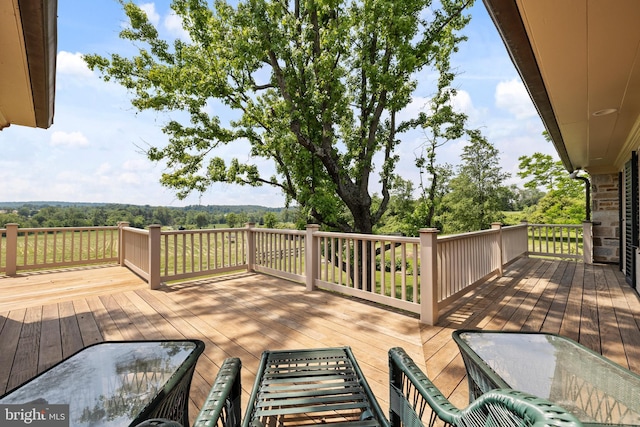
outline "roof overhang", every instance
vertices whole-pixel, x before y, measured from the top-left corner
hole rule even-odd
[[[496,26],[567,171],[583,169],[593,174],[618,172],[632,151],[640,148],[640,29],[640,0],[617,0],[613,3],[607,0],[484,0],[485,5]]]
[[[53,122],[54,108],[57,41],[57,0],[2,0],[0,4],[0,130],[12,124],[43,128],[49,128]]]

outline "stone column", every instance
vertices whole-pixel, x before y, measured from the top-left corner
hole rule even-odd
[[[619,181],[617,172],[610,174],[591,175],[592,197],[592,210],[593,262],[616,263],[620,263],[620,258],[619,249],[621,237],[619,219],[619,211],[622,207],[619,198]]]

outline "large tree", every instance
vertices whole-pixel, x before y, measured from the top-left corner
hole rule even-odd
[[[456,111],[453,105],[453,97],[458,93],[452,85],[456,75],[451,69],[450,60],[452,52],[447,50],[456,48],[454,44],[449,44],[441,47],[435,57],[434,67],[438,71],[437,86],[437,92],[429,101],[427,110],[420,113],[416,119],[407,122],[407,126],[416,126],[423,130],[425,138],[416,157],[415,163],[420,175],[419,188],[420,194],[416,208],[410,221],[416,227],[415,232],[422,227],[436,227],[434,221],[443,196],[447,193],[449,180],[452,174],[452,166],[447,164],[442,165],[437,162],[436,150],[451,141],[461,138],[466,131],[467,115]]]
[[[257,186],[267,184],[280,188],[289,202],[296,201],[313,220],[337,230],[370,233],[388,206],[389,190],[396,173],[398,132],[412,127],[401,124],[399,113],[412,99],[418,73],[433,66],[439,55],[453,53],[463,37],[457,34],[470,19],[462,13],[474,0],[351,0],[240,0],[236,6],[217,0],[211,10],[205,0],[174,0],[171,6],[189,34],[189,41],[177,39],[171,44],[161,38],[140,7],[122,2],[130,23],[120,36],[135,43],[139,51],[134,57],[85,55],[89,67],[99,70],[105,80],[115,80],[131,91],[133,105],[140,110],[187,111],[190,121],[170,120],[162,129],[169,136],[168,145],[151,147],[147,154],[152,160],[166,162],[168,168],[160,182],[176,190],[179,197],[185,197],[192,191],[205,191],[214,181]],[[221,144],[236,144],[249,141],[251,159],[224,161],[215,151]],[[227,122],[208,107],[214,101],[239,114],[237,120]],[[252,159],[263,158],[273,161],[275,173],[267,177]],[[373,205],[370,189],[378,179],[381,203]]]
[[[502,206],[503,183],[510,175],[501,171],[499,164],[499,151],[483,137],[479,131],[468,131],[470,142],[464,148],[461,156],[462,162],[458,169],[458,175],[451,180],[450,191],[445,197],[444,203],[447,207],[443,222],[445,233],[452,233],[474,231],[489,228],[491,223],[502,220],[504,216],[501,210]]]

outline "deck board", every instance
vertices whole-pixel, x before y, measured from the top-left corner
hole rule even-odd
[[[94,317],[92,314],[87,301],[83,299],[73,301],[73,304],[83,345],[85,347],[102,341],[102,335]]]
[[[0,278],[0,392],[11,389],[80,348],[105,340],[196,338],[205,341],[205,351],[199,360],[192,384],[190,407],[192,420],[205,398],[223,360],[230,356],[241,357],[244,404],[252,387],[261,351],[350,345],[384,410],[388,405],[388,348],[402,346],[456,405],[465,406],[468,396],[464,365],[451,335],[454,330],[463,328],[560,332],[603,354],[618,363],[640,373],[640,304],[637,293],[628,286],[616,266],[522,258],[507,267],[502,277],[492,278],[458,300],[442,314],[436,326],[421,325],[415,316],[323,291],[307,292],[303,285],[260,274],[240,273],[222,277],[180,283],[152,290],[136,275],[122,267],[94,268]]]
[[[39,346],[42,309],[38,307],[31,307],[26,309],[23,326],[21,329],[16,350],[15,360],[8,381],[7,388],[13,388],[21,384],[37,374],[38,360],[37,356]]]
[[[63,357],[65,358],[70,356],[84,347],[77,318],[76,317],[72,301],[65,301],[58,304],[59,308],[61,335]]]
[[[38,373],[42,372],[62,359],[62,347],[60,323],[60,318],[57,304],[49,304],[42,307],[42,317],[40,345],[38,353]]]
[[[0,342],[2,346],[0,353],[0,391],[10,389],[9,384],[14,362],[19,343],[19,339],[26,313],[26,309],[19,309],[8,312],[2,331],[0,333]]]

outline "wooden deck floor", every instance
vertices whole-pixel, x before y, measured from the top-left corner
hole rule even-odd
[[[247,273],[168,286],[152,291],[134,274],[121,267],[108,267],[43,274],[24,274],[14,278],[0,277],[0,394],[10,390],[63,358],[88,345],[105,340],[196,338],[205,341],[206,349],[198,362],[191,389],[191,419],[197,413],[224,358],[234,355],[242,359],[243,406],[254,380],[260,355],[265,349],[304,348],[350,345],[383,408],[388,406],[388,381],[387,350],[401,345],[456,404],[464,406],[468,397],[464,366],[450,332],[460,328],[540,331],[560,333],[576,340],[640,374],[640,302],[635,291],[628,287],[616,266],[595,265],[534,259],[521,259],[506,269],[502,277],[490,280],[462,299],[442,315],[438,326],[424,326],[414,317],[326,292],[306,292],[302,285],[263,275]]]

